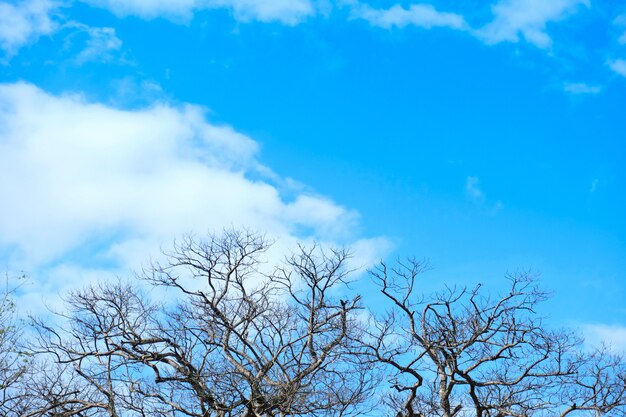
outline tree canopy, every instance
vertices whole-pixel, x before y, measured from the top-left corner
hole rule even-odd
[[[3,415],[28,417],[59,416],[146,416],[241,417],[389,415],[399,417],[474,417],[602,415],[619,416],[626,415],[626,368],[623,358],[603,347],[593,351],[583,349],[580,337],[574,331],[549,327],[536,309],[547,297],[528,273],[506,276],[507,291],[496,295],[479,284],[471,287],[447,287],[430,295],[420,291],[420,279],[427,269],[425,263],[409,259],[391,264],[382,262],[368,273],[381,292],[376,305],[365,305],[354,289],[355,272],[348,268],[348,250],[300,245],[275,267],[266,262],[271,243],[260,234],[231,230],[202,239],[187,235],[158,261],[143,269],[134,282],[118,280],[102,281],[68,293],[64,309],[48,317],[33,317],[27,329],[17,326],[8,289],[0,304],[0,405]]]

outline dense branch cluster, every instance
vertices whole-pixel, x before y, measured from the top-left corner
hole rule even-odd
[[[604,348],[593,352],[580,350],[581,340],[570,331],[548,329],[536,312],[536,306],[546,298],[526,273],[508,277],[508,292],[492,297],[479,284],[473,288],[448,288],[428,296],[420,292],[418,279],[425,269],[424,263],[409,260],[390,267],[383,263],[369,273],[380,289],[381,304],[367,309],[349,287],[348,251],[300,246],[278,266],[270,268],[266,261],[270,244],[261,236],[251,232],[229,231],[203,240],[188,236],[139,275],[149,287],[116,281],[94,284],[66,295],[66,308],[47,318],[34,318],[23,336],[16,325],[7,292],[0,306],[0,415],[18,417],[70,416],[253,417],[386,415],[399,417],[462,416],[491,417],[595,415],[626,415],[626,369],[623,359]]]

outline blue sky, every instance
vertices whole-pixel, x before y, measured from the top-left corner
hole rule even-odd
[[[253,227],[276,237],[281,251],[300,239],[354,247],[356,265],[366,265],[381,258],[411,255],[430,259],[434,269],[423,278],[425,290],[441,284],[489,282],[496,288],[506,272],[530,270],[540,273],[543,285],[555,293],[545,309],[555,323],[581,327],[591,341],[608,337],[617,346],[626,347],[626,144],[626,6],[619,2],[592,0],[393,1],[319,0],[48,0],[0,1],[0,234],[0,257],[8,274],[26,271],[32,280],[22,295],[31,307],[71,287],[99,278],[129,274],[174,238],[190,230],[200,234],[232,225]]]

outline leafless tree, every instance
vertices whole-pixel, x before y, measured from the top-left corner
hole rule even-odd
[[[366,326],[360,296],[349,295],[348,251],[300,246],[276,268],[266,262],[270,245],[261,235],[243,231],[229,231],[203,240],[188,236],[181,240],[158,262],[151,263],[139,276],[148,287],[115,281],[88,286],[67,296],[66,308],[53,319],[34,319],[28,389],[20,400],[20,411],[6,416],[35,417],[182,417],[255,417],[383,415],[385,403],[396,417],[522,417],[626,416],[626,366],[622,357],[602,348],[594,352],[580,350],[581,339],[570,331],[549,329],[536,310],[546,297],[529,274],[509,275],[507,291],[493,297],[481,287],[446,287],[441,291],[425,296],[417,280],[427,267],[423,262],[409,261],[390,267],[383,263],[371,273],[389,307],[385,314],[373,307],[371,326]],[[387,375],[390,390],[380,384],[382,375]],[[148,290],[159,296],[159,303],[149,300]]]
[[[166,289],[170,301],[158,306],[149,302],[132,286],[119,283],[105,283],[72,293],[68,298],[68,311],[60,315],[61,326],[48,324],[40,319],[35,324],[38,333],[37,352],[55,362],[62,370],[64,390],[47,393],[49,400],[40,395],[40,415],[75,416],[220,416],[347,416],[362,413],[374,385],[375,365],[359,354],[362,328],[355,317],[361,305],[359,296],[339,300],[347,285],[347,251],[301,247],[278,268],[269,269],[262,258],[270,246],[262,236],[248,232],[228,231],[220,236],[211,236],[206,240],[187,237],[175,245],[162,262],[155,263],[142,274],[143,279],[158,288]]]
[[[393,370],[392,387],[395,392],[388,400],[398,417],[431,416],[452,417],[457,416],[495,417],[541,415],[562,417],[578,410],[595,411],[601,414],[622,415],[626,401],[622,360],[600,352],[592,354],[578,352],[581,339],[567,330],[549,330],[535,310],[546,297],[527,273],[508,276],[509,288],[506,293],[495,298],[485,294],[481,285],[470,288],[446,287],[443,291],[426,296],[420,292],[418,278],[428,268],[424,262],[410,260],[389,268],[384,262],[370,272],[391,305],[389,313],[375,321],[368,344],[370,354]]]
[[[347,300],[335,300],[332,294],[346,284],[348,252],[340,250],[326,253],[320,249],[302,247],[281,266],[270,273],[263,272],[260,257],[268,248],[267,242],[258,235],[245,232],[227,232],[224,236],[212,237],[206,242],[188,238],[176,246],[174,251],[168,254],[167,263],[154,265],[146,277],[152,284],[172,288],[183,297],[184,302],[168,312],[169,325],[160,332],[168,335],[161,348],[172,354],[167,361],[152,361],[155,373],[178,384],[182,383],[193,389],[197,407],[187,409],[191,414],[208,415],[275,416],[300,415],[346,415],[359,409],[353,407],[364,399],[363,395],[370,387],[369,370],[354,351],[359,329],[354,315],[360,307],[358,296]],[[172,345],[173,340],[184,341],[184,345]],[[184,335],[175,334],[183,328],[189,329]],[[155,352],[141,351],[144,356]]]
[[[101,416],[119,417],[129,415],[140,415],[144,411],[149,411],[146,407],[141,411],[133,388],[145,378],[141,365],[120,352],[119,346],[134,334],[143,334],[154,322],[151,315],[156,314],[156,308],[145,301],[137,290],[130,285],[118,281],[93,285],[69,294],[66,301],[67,310],[56,313],[53,318],[33,319],[34,339],[31,344],[31,350],[36,356],[38,369],[31,383],[31,394],[36,405],[25,416]]]
[[[579,353],[576,358],[577,372],[571,379],[565,382],[565,386],[559,390],[560,396],[558,400],[562,406],[558,417],[563,417],[578,414],[582,415],[609,416],[621,417],[626,416],[626,362],[622,354],[613,353],[604,345],[591,352]]]

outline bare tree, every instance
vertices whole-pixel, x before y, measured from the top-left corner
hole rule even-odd
[[[88,286],[84,289],[70,293],[66,301],[67,311],[56,313],[54,318],[33,319],[34,337],[30,350],[37,355],[39,369],[32,380],[30,389],[35,405],[25,416],[101,416],[119,417],[129,415],[138,415],[149,410],[141,400],[142,407],[138,406],[134,387],[145,378],[140,364],[120,352],[119,346],[135,334],[145,333],[153,323],[151,315],[156,314],[156,308],[145,301],[137,290],[130,285],[118,281]]]
[[[535,310],[546,297],[529,274],[509,275],[507,291],[493,297],[481,287],[449,287],[427,296],[420,291],[418,279],[427,268],[423,262],[407,261],[391,268],[382,263],[371,273],[390,309],[383,315],[372,314],[371,326],[364,325],[360,296],[349,296],[348,251],[300,246],[276,268],[266,263],[270,244],[260,235],[247,232],[229,231],[203,240],[189,236],[180,241],[159,261],[146,268],[139,277],[163,300],[154,303],[136,286],[118,281],[96,284],[68,294],[66,308],[52,320],[34,319],[35,337],[30,351],[37,359],[29,364],[29,388],[21,391],[19,412],[4,414],[25,417],[148,417],[256,417],[380,415],[385,411],[381,396],[396,417],[506,417],[602,415],[624,417],[626,409],[626,366],[622,357],[603,349],[588,353],[579,349],[582,340],[570,331],[549,329]],[[391,383],[389,392],[379,384],[384,373]]]
[[[626,363],[622,354],[613,353],[604,345],[591,352],[579,353],[576,358],[577,372],[573,377],[565,382],[565,386],[559,390],[560,396],[558,400],[561,405],[559,416],[563,417],[576,414],[587,415],[593,414],[597,417],[606,415],[619,417],[626,416]]]
[[[545,415],[564,416],[577,410],[592,410],[601,413],[624,413],[625,392],[623,366],[616,370],[622,359],[598,353],[594,354],[576,353],[582,340],[567,330],[548,330],[535,309],[546,297],[527,273],[508,276],[509,288],[505,294],[494,298],[484,294],[480,285],[470,288],[447,287],[442,291],[425,297],[418,290],[418,278],[428,267],[422,262],[410,260],[391,268],[383,262],[371,272],[383,295],[392,305],[389,313],[375,321],[368,344],[370,354],[393,370],[392,387],[396,392],[389,400],[398,417],[427,416],[468,416],[485,417]]]
[[[270,270],[262,259],[270,245],[260,236],[249,232],[229,231],[202,241],[186,236],[162,261],[145,270],[141,277],[156,287],[166,289],[170,302],[157,306],[146,301],[134,287],[118,283],[99,284],[71,294],[68,298],[69,310],[60,317],[66,325],[60,328],[37,320],[38,353],[52,358],[69,376],[61,385],[78,387],[48,394],[52,400],[42,400],[41,415],[73,416],[104,415],[115,417],[138,415],[159,416],[347,416],[361,413],[374,386],[374,365],[359,353],[362,328],[356,319],[360,298],[338,299],[347,284],[347,251],[301,247],[280,266]]]
[[[358,410],[355,406],[363,401],[365,392],[370,388],[369,369],[355,353],[358,327],[354,317],[359,307],[359,296],[346,300],[336,300],[331,295],[346,285],[346,251],[338,250],[327,253],[318,248],[299,247],[298,251],[273,272],[263,273],[260,257],[268,248],[267,242],[258,235],[245,232],[227,232],[224,236],[212,237],[206,242],[187,238],[168,254],[167,263],[154,265],[146,277],[152,284],[172,288],[182,296],[183,303],[168,312],[169,325],[161,331],[168,336],[162,347],[172,354],[170,364],[157,359],[151,362],[155,372],[174,382],[191,387],[198,402],[196,410],[188,409],[190,414],[209,415],[273,416],[302,415],[345,415]],[[170,344],[173,340],[185,342],[183,346]],[[186,335],[175,334],[186,328]]]

